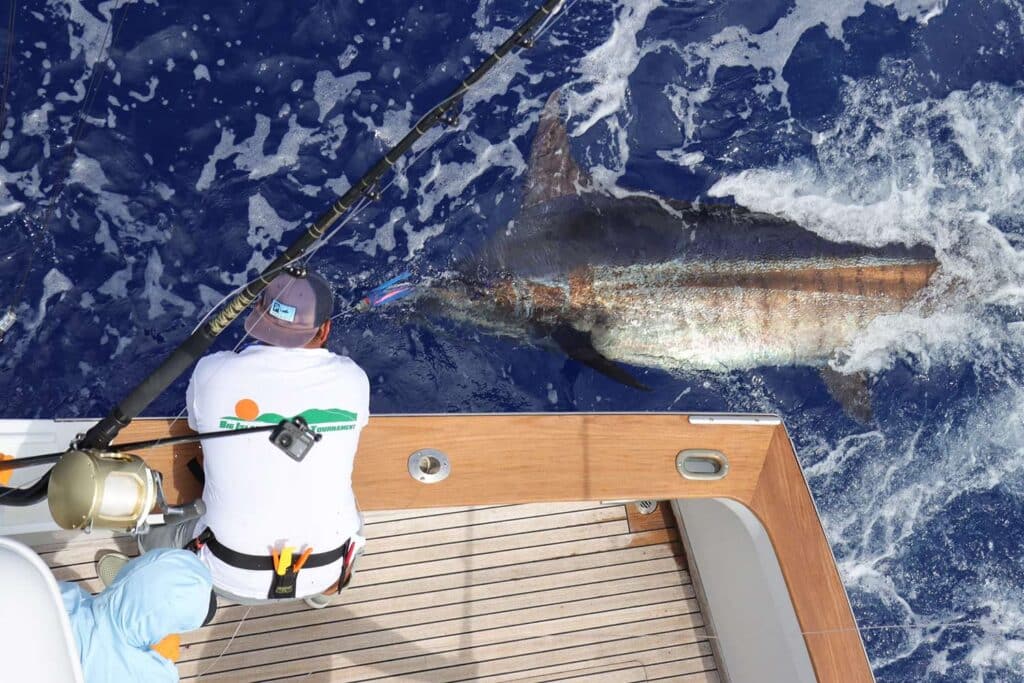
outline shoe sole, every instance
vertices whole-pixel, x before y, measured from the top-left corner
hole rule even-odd
[[[101,557],[97,562],[97,573],[100,580],[105,588],[111,586],[121,570],[128,562],[129,558],[119,553],[110,553]]]

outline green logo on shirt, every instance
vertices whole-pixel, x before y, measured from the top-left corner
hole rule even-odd
[[[355,427],[358,415],[350,411],[336,408],[332,409],[307,409],[296,416],[302,417],[314,432],[320,433],[351,430]],[[259,423],[275,425],[286,419],[291,418],[275,413],[259,413],[258,409],[254,410],[256,403],[248,399],[244,399],[236,405],[236,415],[220,417],[220,428],[229,430],[246,428],[254,423]]]

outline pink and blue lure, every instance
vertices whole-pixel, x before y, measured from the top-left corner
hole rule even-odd
[[[387,281],[370,291],[362,300],[359,307],[364,310],[396,301],[413,293],[415,286],[409,280],[411,273],[405,272]]]

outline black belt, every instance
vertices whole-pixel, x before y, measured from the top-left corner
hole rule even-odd
[[[273,558],[269,555],[253,555],[237,552],[227,547],[218,541],[211,530],[208,528],[185,547],[195,552],[205,546],[220,560],[234,567],[257,571],[275,571]],[[309,555],[302,567],[304,569],[322,567],[332,564],[345,556],[351,541],[347,541],[337,548],[329,551]]]

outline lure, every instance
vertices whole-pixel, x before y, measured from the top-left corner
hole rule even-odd
[[[408,281],[411,276],[410,272],[405,272],[395,277],[390,279],[368,292],[357,306],[358,310],[365,311],[371,308],[396,301],[413,293],[417,287]]]

